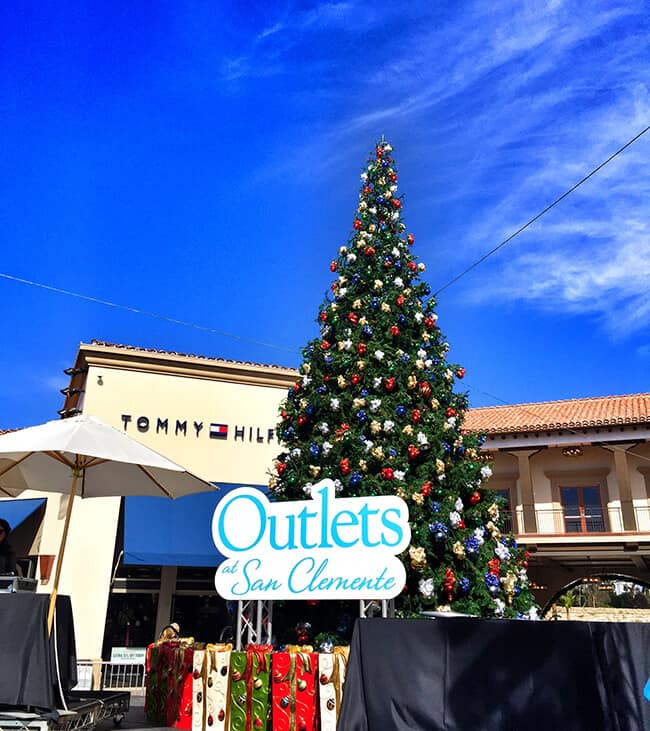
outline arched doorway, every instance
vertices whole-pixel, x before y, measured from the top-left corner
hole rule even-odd
[[[542,608],[541,616],[545,619],[572,619],[586,621],[650,621],[650,582],[633,576],[615,573],[596,573],[570,581],[555,593]]]

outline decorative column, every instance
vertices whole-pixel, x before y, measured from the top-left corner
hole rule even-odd
[[[162,566],[161,570],[160,589],[158,599],[156,618],[156,637],[159,637],[163,629],[172,621],[171,612],[172,600],[176,588],[177,570],[177,566]]]
[[[519,470],[519,481],[523,515],[523,525],[520,527],[521,533],[530,534],[534,534],[538,532],[535,509],[535,502],[530,459],[541,450],[537,449],[532,449],[528,450],[520,450],[508,452],[517,458]]]
[[[632,497],[628,458],[628,450],[636,446],[638,443],[604,447],[613,453],[615,466],[615,470],[620,502],[623,527],[624,531],[637,531],[638,529]]]

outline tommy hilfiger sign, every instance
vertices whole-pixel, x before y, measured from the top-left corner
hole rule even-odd
[[[157,417],[140,416],[136,417],[130,414],[122,414],[121,418],[125,432],[134,427],[141,433],[153,432],[160,434],[185,437],[189,435],[197,438],[206,436],[211,439],[270,444],[275,438],[275,429],[244,425],[235,425],[231,427],[227,424],[212,422],[206,422],[187,419],[173,419]]]

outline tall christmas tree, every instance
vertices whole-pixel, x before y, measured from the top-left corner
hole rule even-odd
[[[402,200],[397,194],[397,173],[390,144],[380,141],[361,175],[362,182],[352,236],[329,267],[335,278],[319,312],[320,335],[304,348],[300,376],[281,406],[278,436],[285,449],[275,462],[269,488],[277,500],[304,499],[312,484],[325,477],[333,478],[339,496],[396,494],[408,502],[413,543],[402,556],[408,581],[397,601],[398,611],[407,616],[431,609],[447,609],[479,616],[535,617],[537,610],[528,587],[527,556],[511,536],[503,535],[498,501],[482,484],[492,473],[480,451],[481,437],[463,431],[463,419],[468,406],[467,394],[453,392],[455,380],[464,378],[464,369],[447,361],[449,346],[438,327],[434,301],[428,284],[420,278],[426,267],[410,251],[415,239],[402,222]]]

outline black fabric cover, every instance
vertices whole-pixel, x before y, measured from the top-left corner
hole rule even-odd
[[[29,706],[51,710],[62,707],[57,682],[54,637],[56,633],[61,681],[64,693],[68,692],[77,682],[75,638],[71,604],[69,596],[58,596],[56,606],[55,631],[48,639],[47,618],[50,596],[46,594],[24,593],[0,593],[0,704],[12,706]]]
[[[650,704],[642,694],[650,672],[650,625],[631,623],[543,622],[492,620],[456,617],[418,620],[382,619],[358,619],[353,635],[338,730],[343,731],[479,731],[650,731]]]

